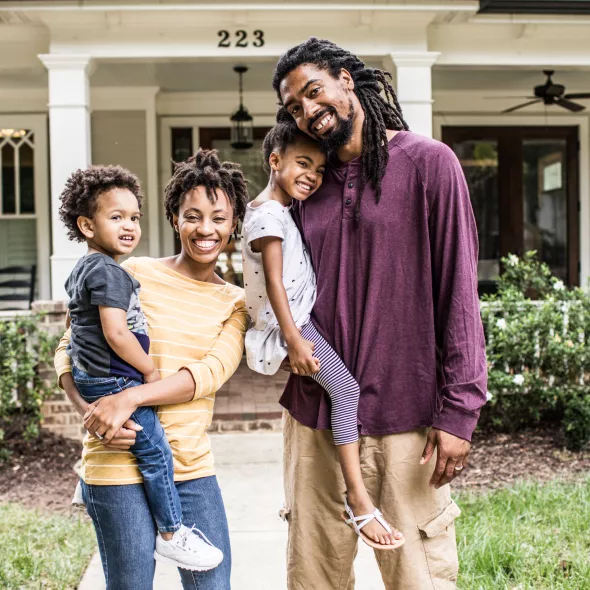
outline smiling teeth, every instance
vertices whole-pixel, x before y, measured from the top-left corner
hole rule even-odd
[[[331,119],[333,115],[329,114],[325,116],[315,128],[316,132],[317,131],[321,130]]]
[[[300,182],[297,182],[296,184],[303,189],[307,191],[309,191],[313,188],[311,186]]]
[[[195,241],[196,245],[200,248],[207,249],[213,248],[217,243],[216,241],[208,240],[197,240]]]
[[[124,236],[120,238],[120,239],[124,241],[133,241],[134,239],[133,237],[129,236]]]

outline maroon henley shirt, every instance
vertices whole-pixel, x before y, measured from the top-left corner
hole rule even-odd
[[[317,276],[318,293],[311,319],[338,353],[360,385],[358,424],[362,435],[383,435],[433,426],[469,441],[486,398],[487,380],[485,346],[477,290],[478,239],[476,225],[463,172],[454,152],[442,143],[402,130],[389,141],[389,161],[383,179],[381,201],[377,204],[372,184],[365,188],[358,225],[353,221],[361,172],[360,158],[327,170],[321,189],[308,200],[294,208],[295,219],[299,224]],[[316,429],[330,428],[330,405],[326,392],[312,379],[291,375],[280,402],[298,422]]]

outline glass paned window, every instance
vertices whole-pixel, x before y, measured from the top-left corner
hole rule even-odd
[[[567,277],[567,216],[566,141],[559,139],[525,139],[523,143],[523,184],[524,218],[524,250],[536,250],[541,260],[547,263],[555,275],[566,281]]]
[[[19,150],[19,164],[20,204],[20,212],[24,214],[35,214],[34,184],[34,155],[33,148],[27,144],[22,144]]]
[[[499,246],[499,202],[498,179],[498,148],[497,141],[493,139],[487,140],[468,140],[455,143],[453,148],[461,163],[468,185],[478,230],[479,250],[478,276],[480,283],[493,282],[498,278],[500,269],[499,264],[500,253]]]
[[[193,148],[192,127],[187,127],[183,128],[171,128],[172,142],[172,158],[174,162],[182,162],[189,158],[193,153]]]
[[[0,152],[2,187],[2,213],[7,214],[12,214],[16,213],[16,193],[15,170],[15,147],[10,143],[5,143],[2,147]]]
[[[0,214],[7,215],[30,215],[35,214],[34,163],[34,136],[31,131],[24,129],[11,129],[1,128],[0,133]]]

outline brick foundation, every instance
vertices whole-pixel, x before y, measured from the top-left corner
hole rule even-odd
[[[81,418],[68,399],[64,392],[59,389],[56,384],[56,374],[53,366],[48,365],[41,368],[41,376],[54,387],[52,394],[42,407],[43,421],[42,425],[44,429],[71,439],[82,439],[85,431],[82,426]],[[41,300],[32,303],[32,312],[43,313],[42,328],[51,334],[59,337],[64,333],[67,308],[67,301],[45,301]]]
[[[212,426],[211,431],[266,429],[276,429],[280,427],[281,408],[278,403],[288,376],[283,371],[270,378],[253,372],[247,366],[244,358],[233,377],[217,392]],[[56,385],[56,375],[52,366],[44,366],[41,372],[42,377],[54,385],[54,392],[42,407],[43,421],[43,428],[68,438],[81,439],[84,433],[80,417],[64,393]],[[65,301],[38,301],[33,303],[33,312],[44,312],[43,327],[51,333],[60,336],[65,328],[65,320],[67,308]]]

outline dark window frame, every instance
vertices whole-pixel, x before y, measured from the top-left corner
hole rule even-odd
[[[480,0],[479,14],[495,14],[499,13],[506,14],[590,14],[590,0]]]
[[[574,126],[529,127],[509,126],[480,126],[476,127],[458,126],[442,126],[442,141],[452,148],[453,144],[460,141],[494,139],[498,140],[498,170],[500,249],[500,256],[503,257],[510,253],[524,254],[524,222],[522,154],[523,139],[566,139],[567,191],[567,203],[568,283],[572,286],[579,285],[580,276],[579,179],[579,128]]]

